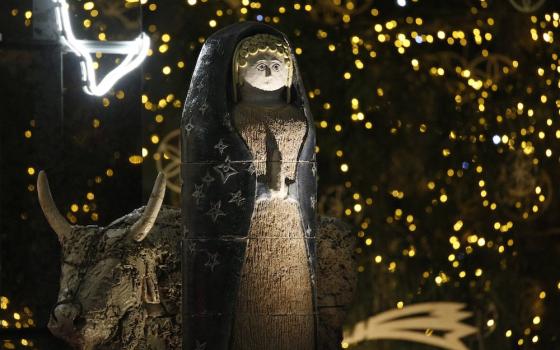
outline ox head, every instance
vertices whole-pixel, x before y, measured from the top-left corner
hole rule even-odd
[[[49,187],[45,172],[40,172],[37,185],[40,205],[50,225],[57,235],[62,248],[62,259],[60,287],[58,300],[51,313],[48,327],[53,334],[80,349],[93,349],[111,339],[117,332],[120,323],[127,319],[131,322],[139,322],[138,314],[133,314],[144,304],[159,304],[159,298],[155,269],[156,253],[142,242],[147,236],[155,222],[165,194],[165,177],[160,173],[157,178],[150,199],[142,212],[136,211],[116,221],[107,227],[70,225],[56,208]]]

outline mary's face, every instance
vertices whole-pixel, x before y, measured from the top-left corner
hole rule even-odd
[[[239,80],[244,84],[248,84],[263,91],[274,91],[286,86],[290,67],[287,66],[284,60],[273,54],[267,53],[258,53],[258,54],[248,56],[246,67],[240,67],[239,72]]]

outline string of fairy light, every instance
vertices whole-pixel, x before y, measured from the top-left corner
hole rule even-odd
[[[398,33],[393,43],[399,54],[403,54],[413,41],[417,43],[432,43],[436,37],[452,45],[457,41],[462,46],[469,45],[469,39],[463,31],[453,31],[450,37],[441,29],[435,36],[428,34],[420,34],[415,31],[410,33],[410,41],[404,33]],[[498,91],[498,84],[490,80],[485,81],[471,77],[471,71],[457,65],[455,72],[459,77],[468,79],[468,85],[480,93],[478,100],[478,111],[485,112],[485,103],[488,98],[489,91]],[[472,234],[467,236],[465,251],[468,255],[473,252],[474,246],[493,248],[495,244],[481,235]],[[481,175],[478,183],[482,205],[493,211],[497,209],[497,203],[488,200],[483,177],[484,166],[476,165],[476,173]],[[389,43],[391,39],[390,35],[383,32],[384,28],[390,30],[397,27],[397,22],[393,20],[383,24],[374,24],[375,31],[380,33],[377,38],[379,43]],[[502,143],[512,147],[516,146],[516,132],[510,135],[494,136],[492,140],[495,145]],[[492,34],[488,32],[481,36],[482,31],[475,27],[472,31],[475,44],[482,45],[483,39],[492,40]],[[492,228],[504,233],[509,231],[513,226],[512,220],[504,223],[496,221]],[[446,203],[449,195],[442,184],[434,199],[435,202]],[[524,153],[528,155],[536,152],[531,141],[521,141],[520,146]],[[446,74],[445,68],[432,66],[428,68],[430,74],[436,78]],[[450,281],[450,277],[441,271],[433,280],[438,286]],[[396,209],[394,215],[387,217],[387,222],[391,223],[399,220],[405,216],[402,209]],[[545,20],[555,28],[558,28],[558,14],[545,14]],[[462,248],[461,239],[452,234],[449,241],[454,251]],[[446,171],[448,177],[463,177],[463,169],[450,169]],[[506,248],[514,245],[514,239],[508,239],[506,244],[495,247],[500,254],[504,253]],[[406,221],[411,232],[416,230],[413,214],[407,214]],[[552,44],[554,34],[549,30],[545,30],[541,39]],[[538,184],[534,189],[541,203],[546,198]],[[365,238],[365,245],[372,245],[373,239],[360,231],[357,236]],[[420,60],[412,57],[411,64],[414,71],[420,70]],[[557,53],[551,56],[556,62],[551,64],[550,70],[559,71]],[[458,232],[463,228],[463,220],[457,220],[453,226],[453,231]],[[364,121],[363,113],[359,112],[351,115],[353,121]],[[455,269],[460,265],[452,252],[448,258]],[[407,18],[405,21],[410,24],[422,25],[422,19]],[[366,40],[354,35],[350,41],[357,46]],[[390,195],[401,200],[405,195],[402,191],[394,190]],[[520,130],[520,136],[535,133],[534,127]],[[541,324],[541,317],[535,314],[530,323],[535,326]],[[415,257],[415,248],[403,250],[403,255]],[[480,133],[474,142],[486,142],[486,134]],[[532,39],[537,41],[540,37],[537,33],[537,28],[532,28],[531,33]],[[352,110],[359,110],[359,101],[351,99]],[[518,115],[523,113],[523,103],[519,102],[516,106]],[[477,268],[473,274],[477,277],[483,276],[483,268]],[[457,140],[457,133],[451,129],[449,136],[450,140]],[[449,157],[451,153],[450,149],[443,148],[442,157]],[[388,264],[389,271],[395,271],[397,264],[393,261]],[[486,323],[487,327],[494,327],[496,323],[494,319],[488,319]],[[350,169],[348,164],[342,163],[339,170],[346,172]],[[355,60],[356,69],[363,69],[362,60]],[[426,185],[434,192],[436,184],[433,180]],[[525,328],[523,336],[531,336],[532,328]],[[375,263],[381,263],[383,259],[382,255],[378,255],[374,257]],[[552,150],[548,147],[544,152],[547,158],[552,156]],[[533,344],[539,341],[538,335],[532,335],[530,340]],[[458,278],[465,278],[467,274],[465,270],[458,272]],[[539,300],[546,298],[546,291],[541,291],[538,295]],[[486,48],[481,50],[482,57],[488,57],[489,52]],[[546,103],[548,99],[544,94],[540,96],[540,103]],[[454,97],[458,105],[462,103],[461,94]],[[531,207],[532,212],[537,213],[540,207],[536,204]],[[545,131],[538,131],[538,139],[544,139]],[[512,330],[507,330],[504,335],[509,338],[513,336]],[[427,125],[420,125],[419,132],[426,132]],[[343,79],[351,79],[352,73],[346,72]],[[353,211],[360,212],[361,204],[356,204]],[[544,68],[537,68],[538,75],[543,76]],[[320,126],[327,129],[328,123],[321,120]],[[334,128],[335,132],[343,131],[338,123]],[[533,118],[534,110],[528,109],[527,115]],[[525,340],[520,337],[516,343],[521,346]],[[494,20],[488,17],[487,24],[493,26]],[[495,117],[499,124],[504,118],[500,115]],[[522,218],[527,219],[531,213],[525,211]],[[530,20],[537,25],[538,20],[534,15]],[[514,60],[511,69],[515,69],[519,63]],[[510,67],[503,67],[504,74],[509,73]],[[551,127],[553,123],[550,117],[547,121],[547,126]],[[352,208],[347,208],[346,215],[352,215]],[[405,304],[398,300],[397,307],[402,308]],[[360,194],[355,192],[353,199],[360,199]],[[369,226],[366,220],[362,225],[363,230]],[[371,58],[378,56],[374,51],[370,51]],[[428,278],[431,273],[425,272],[422,277]],[[340,149],[336,155],[340,157],[344,154]],[[539,26],[543,29],[546,24],[543,20]],[[369,122],[364,126],[369,129],[373,126]],[[481,117],[480,124],[485,125],[486,121]],[[378,11],[374,9],[371,14],[377,15]],[[476,13],[479,9],[473,8],[471,12]],[[379,96],[383,95],[382,90],[378,89]],[[482,8],[487,3],[481,2]],[[552,85],[549,78],[547,85]],[[539,161],[536,157],[533,164]],[[391,129],[392,134],[397,129]],[[557,135],[558,129],[553,133]]]
[[[14,311],[10,306],[10,300],[4,296],[0,296],[0,326],[3,328],[7,328],[24,329],[34,327],[36,326],[33,317],[33,311],[28,307],[23,307],[21,311]],[[2,349],[15,349],[19,346],[28,347],[32,347],[35,345],[32,339],[20,338],[17,343],[13,340],[7,339],[2,341]]]
[[[452,159],[459,144],[493,145],[496,152],[503,155],[518,150],[531,159],[531,164],[537,166],[547,159],[557,159],[559,152],[552,147],[560,138],[560,130],[555,120],[560,114],[560,103],[554,89],[560,88],[560,56],[556,51],[533,72],[547,90],[530,85],[525,88],[525,96],[510,101],[507,106],[497,104],[504,87],[498,78],[483,75],[474,61],[457,62],[451,65],[428,58],[425,54],[446,45],[449,49],[467,47],[477,51],[481,60],[497,59],[501,64],[498,75],[515,75],[525,63],[517,58],[500,59],[492,50],[492,43],[497,40],[496,19],[485,14],[490,5],[488,1],[481,0],[470,8],[470,15],[478,17],[469,28],[435,24],[420,16],[392,17],[378,8],[371,8],[358,16],[368,16],[369,30],[349,34],[344,42],[332,41],[329,26],[316,31],[316,39],[323,44],[324,54],[352,53],[351,63],[338,79],[342,82],[354,79],[367,71],[368,66],[384,59],[383,53],[389,50],[408,58],[410,74],[426,75],[435,80],[452,80],[460,83],[459,87],[448,96],[458,106],[472,109],[473,115],[478,115],[478,123],[468,130],[448,129],[448,143],[435,150],[442,159]],[[452,184],[471,178],[480,205],[493,219],[486,232],[470,229],[467,217],[454,218],[449,230],[448,250],[449,271],[423,271],[421,278],[440,287],[455,281],[484,278],[488,267],[465,268],[457,257],[461,254],[472,255],[477,249],[494,252],[500,256],[514,257],[517,242],[511,234],[516,228],[515,220],[498,216],[500,204],[492,193],[492,175],[488,172],[491,165],[472,159],[467,159],[441,170],[442,176],[428,180],[425,186],[433,198],[425,213],[410,212],[400,205],[387,215],[383,224],[402,225],[410,234],[425,230],[419,217],[431,214],[437,206],[448,206],[453,195]],[[363,193],[353,187],[352,177],[354,167],[344,149],[340,148],[332,150],[339,163],[338,170],[344,178],[343,185],[351,195],[351,204],[344,208],[344,215],[350,218],[359,217],[357,236],[362,243],[356,250],[362,254],[374,252],[368,262],[392,273],[399,272],[399,261],[376,248],[375,227],[379,224],[366,215],[386,195],[402,204],[409,198],[403,189],[391,188],[387,194]],[[317,125],[321,132],[339,136],[347,132],[346,121],[372,132],[378,128],[362,98],[356,96],[344,101],[326,96],[319,85],[308,90],[310,100],[319,106]],[[287,2],[274,8],[264,2],[241,0],[236,8],[221,4],[207,22],[209,34],[236,18],[240,20],[255,20],[272,24],[283,24],[296,14],[314,14],[318,4]],[[146,26],[152,40],[152,47],[148,53],[148,62],[163,62],[157,73],[163,76],[185,75],[187,67],[184,57],[168,58],[175,38],[171,30],[163,31],[154,23]],[[153,116],[156,129],[169,121],[175,122],[183,102],[181,93],[171,91],[161,96],[154,96],[145,91],[139,96],[144,109]],[[551,46],[557,42],[560,14],[553,12],[541,16],[527,15],[532,26],[524,39]],[[100,218],[94,189],[89,189],[66,207],[66,216],[73,224],[87,218],[97,222]],[[525,320],[519,320],[521,332],[507,327],[503,335],[519,346],[527,346],[540,341],[538,331],[545,320],[542,314],[532,314]],[[526,202],[518,201],[512,205],[527,222],[539,215],[550,196],[544,183],[536,183]],[[77,7],[83,28],[99,40],[110,40],[104,27],[96,24],[103,16],[94,1],[84,1]],[[136,154],[127,155],[130,166],[142,165],[149,158],[156,160],[169,157],[154,150],[164,138],[156,132],[147,135],[144,147]],[[333,0],[332,4],[340,9],[340,21],[349,26],[355,19],[353,13],[360,4],[352,1]],[[144,6],[147,17],[159,10],[159,2],[144,0],[123,0],[125,7]],[[33,15],[31,10],[13,8],[10,15],[23,18],[23,26],[30,27]],[[118,88],[99,101],[106,108],[110,108],[112,99],[123,99],[126,92]],[[116,175],[114,168],[104,167],[93,177],[96,184]],[[342,116],[325,117],[334,106],[346,102],[350,114]],[[403,258],[414,259],[421,255],[421,249],[412,243],[402,251]],[[195,12],[199,6],[212,6],[208,0],[186,0],[183,5]],[[544,300],[552,293],[560,292],[560,279],[555,290],[540,290],[535,296],[536,303]],[[30,180],[27,190],[33,193],[36,170],[31,164],[25,171]],[[397,0],[395,7],[421,6],[420,0]],[[306,60],[306,48],[294,37],[296,55]],[[422,121],[416,128],[419,135],[430,133],[432,126]],[[386,99],[386,92],[381,83],[372,90],[377,98]],[[497,328],[498,320],[490,316],[483,323],[490,331]],[[91,118],[91,128],[104,127],[101,116]],[[402,309],[409,300],[395,295],[395,307]],[[31,120],[29,129],[23,131],[24,138],[32,139],[35,122]],[[396,135],[401,131],[398,124],[388,129],[389,134]],[[0,320],[1,327],[13,327],[7,320]],[[6,310],[8,302],[6,297],[2,297],[2,310]],[[102,55],[98,54],[95,68],[99,69]],[[199,44],[205,43],[206,35],[197,39]],[[357,270],[364,273],[366,266],[361,264]],[[542,118],[543,109],[549,114]],[[190,46],[192,52],[200,47]],[[325,151],[317,147],[317,152]]]

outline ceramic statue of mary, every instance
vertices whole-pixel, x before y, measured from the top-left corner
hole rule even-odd
[[[233,330],[233,349],[314,349],[314,324],[313,293],[305,243],[305,230],[300,212],[295,181],[297,174],[298,156],[306,134],[307,126],[305,115],[296,107],[289,103],[289,95],[285,90],[291,85],[292,62],[287,45],[283,39],[267,34],[257,34],[243,40],[238,46],[233,63],[234,80],[239,100],[234,109],[233,118],[236,127],[252,154],[256,172],[257,188],[256,201],[249,229],[247,245],[235,310],[235,318]]]
[[[314,126],[293,52],[285,36],[271,27],[256,23],[242,23],[222,29],[208,39],[199,57],[188,93],[182,120],[183,223],[184,236],[183,245],[183,309],[184,349],[240,349],[317,350],[317,323],[315,230],[316,176]]]

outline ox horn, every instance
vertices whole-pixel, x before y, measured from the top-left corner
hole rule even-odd
[[[73,226],[68,223],[58,210],[52,196],[46,174],[44,171],[40,171],[38,176],[37,187],[39,202],[43,212],[49,224],[57,235],[59,240],[61,243],[65,237],[69,236],[73,228]]]
[[[141,217],[130,229],[132,237],[135,241],[140,242],[148,235],[155,222],[161,207],[165,195],[166,187],[166,179],[163,173],[160,172],[158,175],[148,202]]]

